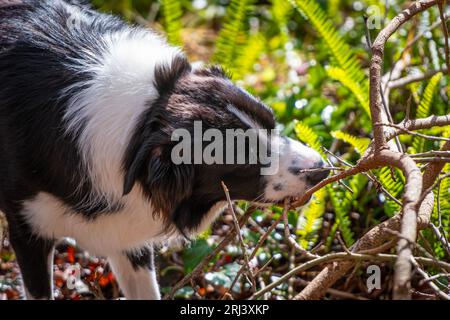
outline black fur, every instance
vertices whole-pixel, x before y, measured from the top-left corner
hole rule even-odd
[[[53,263],[53,248],[55,241],[52,239],[46,239],[36,235],[32,231],[29,225],[24,220],[22,216],[16,214],[12,215],[8,215],[9,235],[9,239],[15,251],[17,261],[20,265],[23,281],[29,293],[34,297],[41,299],[52,297],[51,286],[52,280],[50,276],[53,266],[48,264],[49,258]]]
[[[5,185],[0,200],[2,207],[8,211],[8,202],[18,202],[32,197],[40,191],[44,191],[54,195],[87,218],[92,219],[102,212],[114,212],[120,205],[109,206],[107,201],[97,201],[94,206],[87,205],[85,200],[93,194],[92,188],[76,144],[76,136],[68,136],[65,132],[63,116],[67,106],[67,102],[73,92],[69,91],[62,96],[62,90],[75,84],[91,80],[93,75],[84,70],[78,73],[78,66],[73,63],[75,59],[83,60],[96,58],[82,55],[83,49],[87,47],[101,55],[102,35],[126,27],[120,20],[99,14],[93,17],[92,24],[82,25],[79,32],[72,32],[65,24],[67,13],[60,8],[60,1],[38,1],[25,1],[31,5],[26,4],[19,6],[11,19],[6,20],[3,32],[8,40],[0,42],[0,83],[9,84],[0,86],[0,122],[0,146],[3,152],[0,156],[1,166],[0,170]],[[10,11],[6,8],[0,10],[0,15],[7,16]]]
[[[154,270],[154,252],[153,247],[146,247],[137,252],[126,252],[127,257],[132,265],[132,266],[134,270],[139,270],[137,269],[142,268],[150,270]]]
[[[5,212],[9,223],[11,242],[16,252],[26,285],[35,298],[49,297],[49,274],[46,261],[55,240],[35,235],[23,215],[23,202],[34,198],[40,191],[51,194],[89,222],[105,214],[113,214],[122,208],[122,202],[111,203],[111,199],[104,199],[95,193],[77,141],[79,132],[68,134],[66,130],[67,124],[64,116],[70,98],[94,77],[80,62],[99,63],[106,45],[103,41],[103,35],[129,28],[125,23],[114,17],[93,11],[84,1],[68,1],[77,6],[90,21],[81,20],[80,26],[74,30],[66,25],[69,15],[62,0],[0,1],[0,209]],[[155,84],[160,97],[149,105],[134,131],[123,160],[124,180],[124,195],[128,194],[136,183],[141,185],[145,196],[151,201],[169,229],[177,229],[183,233],[195,229],[212,206],[225,198],[220,182],[227,184],[232,198],[252,200],[260,196],[265,186],[260,176],[261,165],[174,165],[169,158],[174,144],[170,139],[173,129],[182,128],[193,131],[193,121],[202,120],[204,130],[215,128],[223,132],[231,127],[245,129],[249,127],[226,109],[230,104],[246,113],[268,130],[275,127],[273,114],[268,108],[251,96],[231,83],[223,70],[214,66],[193,71],[186,59],[180,56],[175,59],[171,67],[162,65],[157,68]],[[140,255],[127,255],[135,268],[152,263],[151,252]],[[88,201],[93,198],[99,199],[94,204]],[[87,48],[93,55],[85,54]]]

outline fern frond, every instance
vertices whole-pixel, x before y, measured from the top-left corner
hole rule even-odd
[[[362,186],[364,179],[359,174],[350,179],[350,183],[353,187],[354,194],[345,189],[345,190],[340,187],[335,187],[331,185],[326,186],[326,190],[330,196],[331,201],[334,209],[336,218],[335,223],[331,231],[327,242],[328,247],[334,237],[335,233],[338,229],[340,231],[345,242],[349,247],[354,241],[354,236],[351,227],[351,222],[348,216],[350,210],[352,206],[352,202],[359,194],[363,187]],[[298,122],[295,127],[295,131],[299,139],[321,154],[324,158],[326,156],[321,147],[319,136],[308,126],[302,122]]]
[[[336,67],[329,67],[326,71],[331,78],[340,82],[352,92],[362,107],[369,116],[370,114],[369,100],[368,97],[367,92],[360,84],[356,82],[349,76],[347,72],[340,68]]]
[[[161,0],[161,7],[164,18],[164,28],[167,34],[167,39],[171,44],[176,45],[182,45],[181,34],[182,25],[181,22],[181,18],[183,15],[183,11],[181,5],[181,0]]]
[[[330,199],[334,209],[335,213],[335,220],[334,225],[327,239],[327,247],[330,247],[333,240],[335,236],[335,232],[339,230],[346,245],[349,246],[353,244],[354,240],[354,235],[351,229],[351,222],[348,216],[352,201],[352,197],[350,192],[346,190],[339,186],[328,186],[327,190],[330,196]]]
[[[289,16],[292,11],[292,6],[284,0],[271,0],[272,4],[271,11],[273,18],[279,29],[282,39],[282,45],[289,41],[289,33],[287,23],[289,20]]]
[[[434,191],[436,199],[434,206],[432,217],[432,221],[437,227],[441,223],[443,235],[448,239],[450,235],[450,179],[446,178],[441,181],[439,190],[440,192],[440,196],[441,197],[437,198],[437,187]],[[436,258],[441,259],[445,258],[446,252],[441,242],[430,230],[424,230],[425,235],[429,242],[432,247],[435,254]],[[448,173],[450,170],[450,164],[446,164],[443,169],[443,173]]]
[[[347,83],[352,84],[353,90],[363,95],[364,98],[361,97],[357,98],[367,102],[369,101],[368,92],[368,85],[366,77],[360,65],[352,48],[345,42],[336,29],[333,24],[332,21],[321,8],[318,2],[313,0],[289,0],[290,3],[304,16],[308,18],[323,40],[328,47],[338,66],[346,75],[343,79],[347,79]],[[366,111],[368,111],[366,108],[362,108]],[[361,88],[354,89],[359,86]]]
[[[447,238],[448,238],[450,234],[450,178],[447,178],[442,180],[440,187],[440,208],[441,218],[444,229],[448,233],[446,234]],[[450,172],[450,164],[446,164],[444,168],[444,172]]]
[[[348,184],[353,193],[339,186],[334,188],[330,186],[328,188],[328,193],[329,191],[331,201],[335,209],[335,219],[336,231],[339,230],[346,245],[351,246],[354,242],[354,234],[351,228],[351,222],[348,215],[354,206],[353,204],[359,197],[363,191],[368,181],[366,177],[362,175],[356,175],[348,180]],[[330,232],[328,243],[334,238],[334,234]]]
[[[393,179],[391,171],[389,167],[384,167],[378,171],[378,177],[381,183],[386,190],[393,196],[397,198],[400,196],[403,190],[405,181],[404,177],[398,169],[394,169],[394,177]],[[384,205],[385,213],[389,216],[393,216],[397,212],[401,211],[401,206],[391,199],[387,198]]]
[[[321,147],[322,145],[320,142],[319,136],[308,126],[302,122],[298,121],[295,126],[295,132],[299,140],[303,141],[305,143],[324,157],[325,157],[325,155]]]
[[[246,28],[246,20],[255,0],[231,0],[230,4],[228,5],[224,23],[218,37],[217,44],[214,56],[213,61],[222,65],[232,71],[236,70],[238,66],[235,65],[235,61],[239,55],[241,47],[245,41],[242,41],[242,36],[246,37],[245,26]]]
[[[440,71],[439,73],[435,74],[430,80],[425,89],[419,105],[417,109],[417,112],[416,117],[419,118],[424,118],[429,116],[430,114],[431,108],[431,104],[438,87],[440,81],[443,75]]]
[[[167,36],[169,42],[174,45],[182,45],[181,35],[181,31],[182,27],[181,18],[183,15],[181,4],[181,0],[160,0],[161,4],[164,21],[164,26]]]
[[[329,0],[328,3],[328,16],[335,17],[341,16],[340,15],[339,9],[340,1],[340,0]]]
[[[419,105],[417,109],[416,118],[425,118],[431,115],[432,102],[438,88],[438,86],[443,74],[439,72],[431,78],[425,89],[420,101]],[[421,137],[414,136],[412,142],[412,147],[410,151],[414,153],[419,153],[425,151],[425,139]]]
[[[323,215],[325,211],[325,205],[326,193],[325,189],[321,189],[314,194],[313,199],[309,202],[308,206],[303,209],[298,221],[298,229],[297,233],[299,237],[299,243],[303,248],[307,249],[311,249],[316,243],[318,239],[318,233],[322,225],[323,219]]]
[[[367,181],[362,175],[357,175],[348,180],[353,192],[353,194],[349,191],[338,186],[327,185],[326,190],[329,195],[334,208],[336,217],[334,226],[332,228],[329,236],[327,242],[329,246],[337,230],[340,231],[345,242],[349,247],[354,241],[354,235],[351,229],[351,222],[348,215],[352,207],[352,203],[359,195]],[[321,147],[319,136],[314,132],[312,128],[301,122],[297,122],[295,126],[295,131],[298,138],[305,143],[318,152],[324,157],[326,157]]]
[[[233,71],[233,75],[236,79],[240,79],[246,75],[253,72],[253,67],[258,61],[261,55],[264,51],[266,47],[266,41],[263,35],[259,33],[256,33],[250,36],[246,44],[242,49],[242,52],[239,56],[236,62],[237,67]]]
[[[369,145],[371,141],[369,138],[366,138],[356,137],[347,133],[340,131],[335,131],[331,132],[331,134],[334,138],[339,139],[353,146],[357,152],[361,155],[365,152]]]

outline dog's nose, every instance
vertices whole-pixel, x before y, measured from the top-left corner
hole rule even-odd
[[[317,166],[313,169],[317,169],[317,171],[314,171],[307,173],[307,177],[306,177],[309,184],[313,186],[319,183],[323,180],[327,178],[330,172],[330,170],[326,169],[320,170],[320,169],[325,167],[325,163],[322,162]]]

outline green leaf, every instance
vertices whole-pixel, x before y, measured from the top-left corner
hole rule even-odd
[[[388,167],[384,167],[379,170],[377,175],[380,181],[383,186],[390,194],[398,199],[402,192],[404,187],[405,180],[403,175],[400,170],[396,169],[393,170],[394,174],[394,179],[392,176],[391,169]],[[401,210],[401,206],[394,201],[386,197],[385,203],[385,207],[384,205],[386,215],[390,217]]]
[[[272,0],[272,5],[271,10],[273,18],[279,28],[282,39],[282,44],[289,42],[289,33],[287,24],[289,20],[289,17],[292,12],[292,6],[284,0]]]
[[[187,248],[183,252],[183,257],[185,272],[190,273],[201,261],[204,257],[212,251],[212,249],[209,245],[205,239],[199,239],[194,242]]]
[[[295,126],[295,131],[298,139],[302,141],[308,145],[313,149],[318,152],[324,157],[325,157],[325,155],[321,147],[322,145],[320,142],[319,137],[311,128],[302,122],[298,121]]]
[[[361,67],[354,51],[343,39],[333,24],[331,20],[321,8],[318,2],[313,0],[289,0],[290,3],[304,16],[309,20],[329,49],[332,56],[335,60],[339,69],[331,69],[333,75],[353,92],[364,110],[370,115],[368,104],[369,99],[368,95],[369,89],[367,78]]]
[[[323,215],[325,212],[326,202],[325,204],[326,197],[326,193],[325,189],[320,189],[315,193],[313,197],[309,203],[302,211],[298,221],[298,229],[297,233],[299,237],[299,243],[303,248],[307,249],[311,249],[316,243],[318,239],[319,233],[320,228],[322,227]]]
[[[233,69],[233,74],[234,78],[238,79],[242,79],[246,75],[253,72],[253,68],[255,64],[259,59],[261,55],[264,51],[266,46],[265,39],[263,35],[259,33],[255,33],[249,37],[248,41],[242,49],[242,54],[240,54],[236,62],[237,67]]]
[[[326,69],[327,73],[331,78],[340,82],[350,90],[354,95],[367,114],[370,115],[370,109],[368,96],[367,91],[363,91],[367,88],[363,88],[360,84],[350,77],[348,73],[342,69],[337,67],[330,67]]]
[[[239,68],[236,64],[236,60],[240,55],[241,50],[247,36],[246,27],[246,20],[255,0],[231,0],[230,4],[228,5],[224,23],[221,29],[217,41],[216,39],[217,44],[214,56],[213,61],[222,65],[234,73]]]
[[[432,106],[432,102],[434,97],[437,92],[438,86],[443,74],[439,72],[431,78],[425,89],[417,109],[416,118],[425,118],[431,115]],[[425,151],[425,144],[426,140],[421,137],[413,136],[412,146],[410,150],[413,153],[420,153]]]
[[[171,44],[176,45],[182,45],[181,35],[180,35],[182,27],[181,18],[183,14],[181,4],[181,0],[159,0],[161,1],[163,17],[164,17],[164,27],[167,34],[168,40]]]
[[[371,141],[369,138],[366,138],[356,137],[347,133],[345,133],[341,131],[334,131],[330,133],[334,138],[339,139],[353,146],[357,152],[361,155],[365,152],[369,145]]]

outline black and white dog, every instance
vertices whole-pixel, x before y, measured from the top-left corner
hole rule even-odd
[[[153,266],[153,246],[186,235],[191,236],[206,228],[226,206],[225,197],[220,182],[225,182],[233,199],[254,200],[277,202],[288,196],[297,196],[327,176],[327,172],[305,174],[302,169],[324,166],[318,153],[291,139],[270,136],[279,147],[279,170],[273,175],[260,175],[262,164],[174,164],[170,156],[175,143],[170,136],[175,129],[185,129],[191,132],[195,121],[202,121],[203,130],[213,128],[223,132],[230,128],[275,128],[274,118],[270,109],[241,89],[233,85],[219,67],[192,68],[180,50],[167,44],[161,37],[147,29],[130,26],[115,17],[99,13],[79,1],[59,0],[0,0],[0,208],[6,215],[9,225],[10,239],[21,269],[28,298],[41,299],[52,298],[52,270],[53,246],[58,239],[71,236],[82,247],[95,254],[107,256],[124,294],[128,299],[159,299],[160,295]]]

